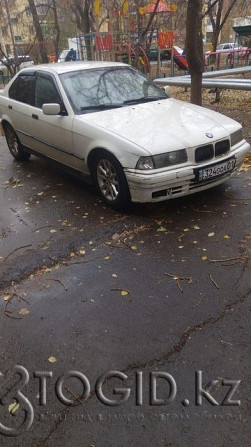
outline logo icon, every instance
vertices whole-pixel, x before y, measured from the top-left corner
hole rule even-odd
[[[19,391],[29,383],[29,373],[24,367],[17,365],[13,368],[13,374],[11,374],[9,370],[5,375],[0,372],[0,406],[4,407],[6,416],[14,413],[10,409],[14,405],[16,413],[20,413],[21,418],[18,418],[19,422],[16,428],[10,420],[11,427],[6,426],[0,422],[0,434],[11,437],[16,437],[29,430],[34,420],[34,410],[29,400]],[[19,379],[15,381],[16,374],[19,374]]]
[[[209,139],[213,138],[213,134],[209,132],[208,131],[205,135],[209,138],[211,138]]]

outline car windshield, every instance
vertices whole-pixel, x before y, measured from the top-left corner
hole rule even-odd
[[[168,98],[165,92],[141,73],[129,67],[109,67],[90,70],[81,70],[59,75],[69,100],[76,114],[94,112],[116,107],[120,107],[128,105]]]

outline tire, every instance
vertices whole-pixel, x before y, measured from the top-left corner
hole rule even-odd
[[[114,156],[107,152],[100,152],[95,158],[93,164],[93,175],[95,183],[100,195],[105,203],[115,209],[121,209],[130,203],[130,195],[128,186],[126,178],[124,173],[122,167],[118,161]]]
[[[9,124],[5,124],[4,126],[4,130],[7,143],[8,146],[11,154],[16,160],[21,161],[26,161],[30,158],[31,154],[30,153],[25,151],[22,146],[14,130]]]

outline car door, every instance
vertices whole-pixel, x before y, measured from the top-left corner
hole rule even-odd
[[[73,149],[72,128],[73,120],[74,116],[71,110],[66,111],[63,100],[58,88],[56,80],[53,75],[47,72],[38,71],[36,74],[36,80],[34,94],[34,105],[31,109],[32,133],[33,142],[32,146],[34,150],[57,161],[73,168],[76,168],[76,160]],[[43,104],[47,104],[50,103],[56,103],[61,105],[61,113],[57,115],[44,115],[42,108]]]
[[[22,144],[23,145],[29,148],[32,147],[33,140],[31,134],[31,107],[34,101],[34,92],[36,76],[35,77],[35,72],[26,72],[19,74],[9,88],[8,97],[5,102],[6,104],[6,113],[8,117],[9,122],[16,132]]]

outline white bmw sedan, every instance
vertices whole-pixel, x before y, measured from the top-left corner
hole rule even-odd
[[[105,202],[115,208],[121,208],[129,202],[156,202],[190,194],[210,188],[227,180],[241,164],[250,146],[243,137],[241,125],[233,120],[216,112],[171,98],[144,75],[126,64],[109,62],[86,61],[32,66],[20,71],[0,93],[0,117],[10,151],[14,158],[21,161],[27,160],[32,153],[48,157],[80,173],[91,177]]]

